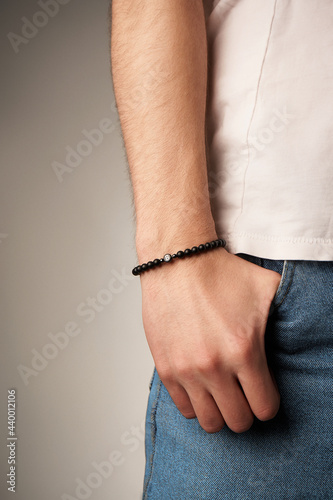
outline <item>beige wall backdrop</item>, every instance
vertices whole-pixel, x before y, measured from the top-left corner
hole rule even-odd
[[[1,177],[0,191],[1,369],[0,418],[1,499],[34,500],[136,500],[140,498],[144,465],[143,424],[153,363],[145,341],[141,320],[141,301],[139,280],[130,275],[136,261],[131,191],[110,74],[108,0],[2,0],[1,5]],[[16,389],[16,494],[7,491],[8,456],[7,395],[8,389]]]

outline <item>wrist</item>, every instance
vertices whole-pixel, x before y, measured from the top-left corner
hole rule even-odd
[[[177,259],[183,260],[185,258],[193,257],[201,254],[206,253],[220,247],[224,248],[226,244],[225,240],[218,238],[211,241],[190,247],[188,247],[184,250],[180,250],[173,254],[169,253],[165,254],[163,258],[157,258],[153,260],[146,263],[142,263],[135,267],[132,271],[133,275],[138,276],[145,272],[161,266],[161,264],[170,263]]]
[[[213,219],[203,221],[193,220],[191,224],[176,224],[165,227],[157,225],[151,225],[141,230],[141,227],[137,229],[136,238],[136,246],[139,263],[144,262],[158,258],[162,258],[167,253],[173,254],[180,250],[184,250],[214,240],[218,238]]]

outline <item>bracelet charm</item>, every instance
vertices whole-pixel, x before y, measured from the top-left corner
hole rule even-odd
[[[196,246],[194,246],[190,249],[188,248],[181,252],[181,250],[174,254],[165,254],[163,258],[157,259],[152,260],[154,261],[149,261],[140,265],[136,266],[132,271],[133,275],[137,276],[148,270],[152,269],[159,266],[163,263],[168,263],[177,258],[182,259],[186,257],[190,257],[197,254],[203,253],[218,247],[224,248],[226,245],[226,241],[221,238]]]

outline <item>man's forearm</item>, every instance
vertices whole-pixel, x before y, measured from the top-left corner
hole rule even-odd
[[[202,238],[215,238],[215,228],[210,209],[207,181],[205,141],[205,120],[207,73],[207,52],[204,10],[202,0],[112,0],[112,13],[111,60],[115,95],[132,179],[137,220],[137,245],[139,256],[151,258],[153,252],[174,251],[186,246],[200,242]]]

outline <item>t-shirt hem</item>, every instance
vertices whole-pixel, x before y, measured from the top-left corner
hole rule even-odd
[[[226,248],[231,254],[243,253],[261,258],[276,260],[301,260],[324,261],[333,261],[333,239],[329,238],[318,238],[288,237],[248,233],[244,232],[234,232],[222,236],[227,242]]]

